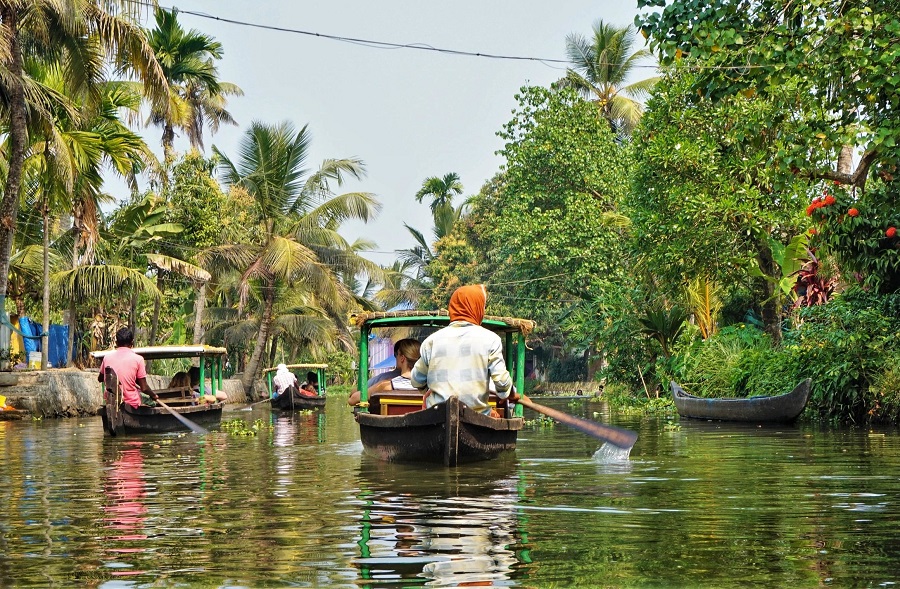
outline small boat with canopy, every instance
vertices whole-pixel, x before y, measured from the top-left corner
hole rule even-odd
[[[511,405],[491,394],[490,404],[502,417],[495,418],[475,411],[455,398],[424,409],[422,392],[394,390],[369,394],[367,385],[369,336],[376,330],[390,328],[407,328],[422,332],[433,331],[448,325],[451,321],[446,310],[434,311],[407,310],[391,312],[362,313],[354,315],[355,324],[360,329],[358,389],[360,393],[360,402],[355,416],[360,428],[360,437],[366,453],[388,462],[430,462],[452,467],[465,463],[493,459],[516,448],[517,435],[524,423],[521,405]],[[525,338],[534,328],[535,322],[525,319],[485,316],[481,325],[501,336],[503,343],[505,361],[517,391],[524,392],[525,356]]]
[[[199,391],[195,391],[190,385],[153,389],[168,407],[199,426],[206,428],[219,425],[224,403],[216,398],[223,385],[224,363],[227,356],[226,348],[203,345],[163,345],[160,346],[136,347],[132,350],[148,361],[180,359],[196,359],[199,363]],[[135,408],[123,402],[121,387],[113,370],[107,367],[104,385],[104,404],[100,410],[105,432],[110,435],[160,433],[185,431],[191,429],[164,407],[152,407],[142,406]],[[92,358],[101,359],[115,350],[91,351]],[[211,389],[204,390],[208,378]],[[205,402],[204,398],[211,400],[215,398],[215,402]],[[201,390],[203,394],[196,395]]]
[[[265,369],[263,373],[269,393],[271,408],[287,411],[322,409],[326,406],[326,376],[327,364],[301,363],[285,365],[288,370],[294,374],[297,379],[298,383],[305,383],[309,372],[316,375],[317,389],[313,395],[311,390],[306,393],[296,388],[292,387],[280,394],[276,393],[274,385],[274,377],[277,371],[277,367]]]

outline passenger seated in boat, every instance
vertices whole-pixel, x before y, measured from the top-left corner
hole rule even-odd
[[[221,401],[227,400],[227,396],[223,391],[219,391],[214,397],[210,388],[204,385],[201,392],[200,379],[200,370],[198,366],[192,366],[188,371],[190,382],[190,386],[196,402],[199,403],[204,402],[210,404]]]
[[[451,297],[449,306],[450,324],[429,336],[421,345],[421,356],[412,369],[410,378],[412,385],[421,390],[430,390],[425,399],[425,406],[430,407],[445,401],[453,396],[476,411],[490,415],[488,382],[494,382],[498,399],[518,400],[518,396],[513,389],[513,382],[504,362],[501,339],[497,334],[481,326],[486,306],[486,292],[483,285],[469,285],[458,288]]]
[[[389,385],[381,385],[381,383],[389,383],[395,378],[403,375],[404,371],[403,366],[408,366],[410,370],[420,356],[420,342],[413,338],[404,338],[396,342],[394,346],[394,354],[396,362],[396,367],[392,370],[369,379],[367,386],[369,393],[374,392],[379,385],[389,387],[387,388],[379,388],[377,391],[392,390]],[[358,404],[361,396],[359,390],[354,390],[348,399],[348,404],[354,406]],[[406,378],[409,379],[409,370],[406,370]],[[402,385],[402,380],[397,382]]]
[[[178,371],[172,378],[169,383],[167,388],[173,389],[174,388],[190,388],[191,382],[188,372],[184,371]]]
[[[384,380],[377,383],[370,389],[370,393],[390,391],[393,390],[404,390],[406,391],[417,390],[412,384],[410,380],[410,373],[413,367],[420,357],[420,354],[418,346],[409,345],[397,358],[397,367],[400,372],[400,374],[390,379]],[[409,340],[414,342],[418,344],[417,340]]]
[[[277,365],[276,369],[276,373],[273,379],[273,396],[276,397],[288,391],[292,386],[295,391],[298,387],[297,377],[289,370],[285,364],[282,363]]]
[[[309,371],[307,374],[307,379],[300,388],[298,392],[301,396],[308,397],[314,397],[318,396],[318,379],[315,372]]]

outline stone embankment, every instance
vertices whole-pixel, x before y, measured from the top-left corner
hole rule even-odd
[[[7,403],[17,409],[31,412],[34,416],[47,417],[70,417],[96,414],[103,403],[102,388],[97,379],[99,373],[95,370],[59,369],[44,371],[0,372],[0,395],[5,395]],[[243,403],[248,401],[239,380],[228,379],[223,382],[223,388],[228,396],[227,403]],[[167,385],[169,378],[164,376],[148,375],[148,383],[153,388],[162,388]]]

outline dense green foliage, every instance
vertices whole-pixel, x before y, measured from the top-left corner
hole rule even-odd
[[[625,158],[609,127],[590,104],[580,99],[573,91],[525,87],[518,96],[520,106],[499,136],[507,142],[501,153],[506,159],[506,168],[497,190],[479,195],[473,202],[475,221],[493,246],[486,261],[492,276],[492,295],[499,297],[506,308],[516,308],[518,312],[548,318],[553,317],[574,300],[598,294],[605,284],[624,274],[621,219],[616,213],[626,185]]]

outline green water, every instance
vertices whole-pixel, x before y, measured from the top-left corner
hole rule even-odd
[[[0,587],[454,587],[469,584],[510,587],[891,587],[900,581],[900,438],[893,432],[826,430],[803,425],[759,428],[651,418],[603,419],[639,431],[640,439],[627,460],[604,461],[594,456],[601,444],[561,425],[522,431],[517,452],[506,459],[448,470],[383,464],[363,456],[356,425],[341,399],[331,399],[325,415],[277,416],[264,407],[225,413],[225,419],[261,420],[274,426],[251,438],[222,433],[104,438],[99,418],[0,423]],[[555,407],[583,417],[601,409],[596,405],[555,403]]]

